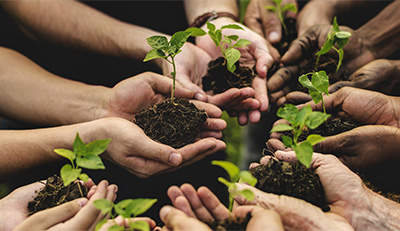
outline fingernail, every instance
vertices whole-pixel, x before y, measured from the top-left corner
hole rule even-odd
[[[176,153],[172,153],[169,158],[169,163],[170,163],[174,166],[176,166],[180,164],[182,160],[182,156],[180,154]]]
[[[80,205],[80,207],[86,206],[85,205],[87,204],[88,200],[85,198],[80,198],[79,200],[78,198],[76,202]]]
[[[270,41],[273,42],[278,42],[279,40],[279,36],[277,32],[276,31],[272,31],[269,35],[269,37],[268,35]]]
[[[196,93],[194,97],[196,99],[200,101],[203,101],[204,99],[204,95],[200,93]]]

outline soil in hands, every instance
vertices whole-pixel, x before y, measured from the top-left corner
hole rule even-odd
[[[61,177],[55,175],[48,178],[43,189],[39,191],[37,195],[33,200],[28,203],[28,214],[30,215],[48,208],[51,208],[72,200],[83,197],[86,197],[88,191],[87,187],[79,182],[74,182],[66,187],[64,187]]]
[[[231,88],[238,88],[251,87],[253,79],[254,79],[255,73],[252,68],[240,66],[238,61],[236,64],[236,69],[234,73],[230,72],[227,68],[227,63],[225,58],[220,57],[215,60],[211,61],[208,65],[209,69],[207,74],[202,78],[202,82],[203,88],[206,91],[212,90],[214,94],[218,94],[223,92]]]
[[[286,18],[285,17],[284,22],[286,26],[287,33],[285,33],[285,30],[282,25],[282,38],[280,42],[274,45],[274,46],[278,51],[281,56],[283,56],[286,52],[288,49],[290,45],[297,37],[297,31],[296,24],[297,20],[294,18]]]
[[[193,104],[186,99],[175,99],[173,104],[169,98],[161,103],[147,108],[134,116],[134,121],[145,133],[148,136],[152,139],[161,143],[171,146],[175,148],[179,148],[191,143],[197,136],[208,117],[205,111],[199,109]]]
[[[231,217],[230,217],[227,219],[219,221],[216,220],[212,222],[208,222],[207,224],[212,230],[219,231],[241,230],[245,231],[248,223],[251,218],[251,213],[248,213],[245,218]]]
[[[249,170],[251,174],[258,179],[257,188],[265,192],[280,195],[285,195],[297,198],[302,199],[319,207],[324,211],[329,211],[329,208],[326,202],[324,190],[319,178],[315,171],[306,167],[302,164],[300,162],[290,163],[271,158],[267,164],[258,166]]]

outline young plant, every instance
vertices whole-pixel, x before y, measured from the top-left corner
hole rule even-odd
[[[67,158],[72,164],[66,164],[62,167],[60,171],[60,175],[63,181],[65,187],[69,185],[73,182],[79,178],[81,181],[87,182],[89,178],[87,174],[82,173],[82,168],[90,169],[94,170],[99,169],[106,169],[99,155],[105,151],[111,139],[107,139],[97,140],[89,143],[85,145],[79,136],[79,133],[77,133],[75,140],[73,144],[73,151],[65,149],[55,149],[54,152],[63,157]],[[83,195],[82,192],[81,190],[81,195]]]
[[[247,200],[251,201],[254,199],[254,195],[252,191],[246,189],[239,191],[238,191],[235,183],[238,182],[242,183],[247,183],[252,186],[255,186],[257,183],[257,179],[251,175],[251,173],[247,171],[240,171],[240,169],[234,164],[230,162],[226,161],[218,161],[214,160],[211,164],[219,166],[221,167],[227,172],[230,177],[230,181],[224,178],[220,177],[218,179],[221,183],[225,184],[228,188],[229,194],[229,210],[232,211],[234,199],[235,196],[240,195],[244,196]]]
[[[157,199],[151,199],[139,198],[137,199],[127,199],[123,200],[116,204],[106,199],[99,199],[93,202],[96,208],[101,210],[102,214],[106,215],[114,221],[114,225],[108,228],[108,231],[135,230],[150,231],[149,224],[145,221],[138,221],[134,222],[130,221],[129,225],[129,229],[127,229],[123,226],[118,225],[115,221],[115,218],[119,215],[125,218],[133,218],[139,215],[144,213],[153,206],[153,204],[157,202]],[[97,224],[95,230],[99,230],[107,221],[109,219],[104,218]]]
[[[220,29],[216,29],[215,25],[207,21],[208,34],[215,44],[221,51],[223,55],[227,62],[227,69],[233,73],[236,69],[236,63],[240,59],[241,55],[240,51],[234,48],[244,47],[252,43],[245,39],[239,39],[239,36],[235,35],[222,35],[222,29],[234,29],[245,30],[240,26],[235,24],[223,25]],[[198,28],[190,28],[185,31],[197,30],[201,30],[204,34],[207,33],[203,30]]]
[[[320,71],[318,72],[314,72],[301,75],[298,79],[301,85],[309,90],[309,93],[315,103],[318,103],[322,101],[323,110],[324,114],[326,111],[322,93],[329,95],[328,89],[329,87],[329,78],[325,71]],[[308,76],[311,75],[311,82]]]
[[[294,105],[288,104],[281,108],[277,111],[277,116],[287,120],[291,124],[279,124],[273,127],[270,132],[274,132],[293,131],[293,138],[285,135],[282,136],[282,140],[285,146],[293,149],[294,150],[298,160],[300,162],[308,168],[310,165],[312,158],[313,150],[313,146],[318,143],[324,140],[325,138],[319,135],[313,134],[307,136],[306,140],[300,143],[298,141],[299,136],[303,133],[304,129],[315,129],[331,116],[328,114],[316,111],[312,111],[311,106],[308,105],[299,110]]]
[[[175,104],[173,100],[174,99],[175,85],[176,71],[175,56],[181,52],[182,47],[190,36],[201,36],[206,34],[204,31],[197,28],[189,28],[192,30],[183,31],[179,31],[173,34],[169,42],[166,36],[152,36],[146,39],[148,43],[153,49],[148,52],[143,62],[146,62],[158,58],[164,59],[168,62],[173,65],[173,70],[171,74],[173,78],[173,87],[171,95],[171,102]]]
[[[287,31],[287,30],[286,26],[284,22],[284,16],[287,11],[291,11],[295,13],[297,13],[297,9],[295,4],[291,3],[288,3],[282,6],[282,0],[272,0],[275,4],[275,6],[264,6],[264,8],[270,11],[274,12],[279,19],[283,28],[284,28],[285,34],[289,33]]]
[[[351,33],[346,31],[340,31],[340,29],[337,23],[336,17],[335,17],[333,22],[333,26],[328,35],[326,39],[324,44],[319,52],[316,53],[317,57],[316,66],[317,69],[319,61],[321,55],[325,54],[331,50],[332,49],[333,49],[338,53],[339,57],[338,64],[336,70],[337,71],[338,71],[342,63],[344,55],[343,48],[348,42],[349,41],[349,37],[351,37]],[[338,48],[334,47],[335,43],[336,44]]]

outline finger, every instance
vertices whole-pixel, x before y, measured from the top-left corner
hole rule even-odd
[[[203,131],[199,133],[199,138],[194,140],[197,141],[203,138],[212,137],[212,138],[221,139],[223,137],[223,133],[220,131]]]
[[[227,123],[222,119],[208,118],[206,122],[202,125],[202,129],[204,130],[221,131],[227,128]]]
[[[246,11],[243,20],[244,24],[252,30],[260,35],[264,37],[262,25],[260,22],[261,20],[260,11],[259,7],[257,3],[259,2],[255,1],[250,1],[246,9]]]
[[[281,39],[282,36],[281,23],[279,19],[275,13],[269,10],[265,9],[264,10],[260,9],[261,13],[261,18],[265,35],[266,35],[268,41],[274,44],[278,43]],[[275,7],[275,4],[269,4],[269,6],[271,6]],[[260,7],[264,8],[264,5]]]
[[[283,67],[277,70],[275,74],[272,75],[269,79],[267,83],[267,88],[270,93],[272,93],[276,92],[280,90],[289,84],[296,76],[299,71],[299,67],[296,65],[291,65],[293,66],[289,66]]]
[[[170,95],[172,92],[173,83],[172,79],[166,77],[155,73],[151,73],[154,74],[154,75],[152,79],[151,86],[152,86],[154,91],[157,92],[161,93],[165,95]],[[177,83],[176,86],[175,93],[176,97],[183,98],[193,98],[195,93],[189,89],[188,89]]]
[[[287,65],[291,65],[298,62],[300,60],[307,54],[313,51],[310,44],[312,40],[313,41],[317,42],[317,36],[313,28],[310,28],[307,32],[300,37],[294,40],[289,47],[288,50],[283,56],[281,60],[283,64]]]
[[[268,110],[269,104],[267,92],[267,82],[265,78],[255,77],[253,81],[253,87],[255,91],[255,99],[257,99],[260,103],[259,111],[264,112]]]
[[[189,217],[181,211],[170,206],[164,206],[160,211],[160,217],[161,219],[169,229],[174,230],[187,230],[188,227],[190,227],[190,230],[197,231],[197,230],[202,231],[211,230],[208,226],[193,218]]]
[[[203,204],[216,220],[223,220],[228,218],[229,216],[229,209],[224,206],[219,200],[217,196],[213,193],[206,187],[202,186],[197,191],[197,193],[199,197]]]
[[[337,82],[331,85],[328,90],[330,94],[331,94],[337,91],[342,88],[347,86],[350,87],[359,87],[354,85],[356,85],[356,82],[344,81],[340,81],[338,82]]]
[[[286,95],[286,102],[292,104],[296,105],[301,104],[303,104],[312,100],[311,96],[306,93],[298,91],[293,91],[295,92],[291,92]]]
[[[253,230],[258,231],[256,230],[265,231],[271,230],[275,231],[284,230],[281,219],[279,214],[271,210],[264,209],[260,207],[256,206],[239,206],[234,211],[233,210],[234,216],[244,218],[246,217],[249,212],[251,214],[251,218],[247,225],[246,230]],[[267,221],[269,222],[264,222]]]
[[[116,198],[116,194],[118,190],[118,189],[117,185],[113,184],[111,185],[109,185],[106,190],[107,190],[106,196],[105,198],[106,200],[114,202]],[[108,214],[106,215],[105,215],[100,212],[99,212],[96,219],[92,224],[90,228],[87,230],[95,230],[95,228],[98,222],[104,218],[110,219],[108,218],[110,218]],[[102,198],[97,198],[100,199],[104,199]],[[91,202],[93,201],[88,201]]]
[[[256,70],[260,77],[265,78],[266,78],[268,69],[272,67],[274,63],[274,59],[267,45],[266,41],[262,43],[254,44],[255,48],[254,53],[254,57],[256,61]],[[250,45],[250,48],[254,47]]]
[[[206,102],[207,100],[207,95],[202,88],[198,86],[189,80],[191,78],[187,77],[184,77],[186,78],[179,78],[179,83],[177,82],[176,86],[175,93],[174,93],[177,98],[189,98],[188,95],[187,90],[189,90],[194,93],[194,96],[191,98],[193,98],[200,101]]]
[[[196,105],[199,109],[201,109],[205,110],[208,116],[208,117],[213,118],[219,118],[222,116],[222,112],[221,109],[216,106],[212,104],[195,100],[191,100],[192,103]]]
[[[241,91],[239,89],[235,88],[232,88],[220,94],[217,94],[213,96],[209,96],[207,102],[213,104],[222,108],[224,108],[228,105],[233,101],[237,101],[241,95]]]
[[[275,151],[280,150],[288,150],[285,146],[280,140],[276,139],[269,139],[266,144],[269,150],[274,153]]]
[[[247,112],[245,111],[240,111],[242,112],[238,112],[237,120],[239,125],[243,126],[247,125],[248,121]]]
[[[189,202],[192,209],[198,219],[202,221],[206,221],[209,222],[214,221],[214,217],[212,215],[208,210],[203,204],[197,193],[197,192],[193,186],[189,184],[183,184],[180,188]]]
[[[283,107],[286,103],[287,104],[286,96],[284,96],[280,98],[276,101],[276,105],[279,109],[279,107]]]

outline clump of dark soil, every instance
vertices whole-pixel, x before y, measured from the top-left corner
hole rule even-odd
[[[282,38],[280,42],[274,45],[274,46],[278,51],[281,56],[283,56],[286,52],[288,49],[290,45],[297,37],[297,31],[296,24],[297,20],[294,18],[284,18],[284,22],[286,26],[287,33],[286,34],[282,25]]]
[[[28,211],[30,215],[48,208],[51,208],[72,200],[82,197],[86,197],[88,191],[87,187],[79,182],[74,182],[66,187],[64,187],[61,177],[55,175],[48,178],[44,188],[40,191],[34,199],[28,203]]]
[[[267,164],[258,166],[249,170],[251,174],[258,179],[257,188],[265,192],[281,195],[286,195],[302,199],[319,207],[324,211],[329,211],[329,207],[327,205],[324,192],[323,187],[318,176],[314,170],[307,168],[299,162],[293,163],[289,163],[271,158]]]
[[[231,217],[230,217],[227,219],[219,221],[215,221],[207,223],[208,225],[212,230],[219,231],[242,230],[246,230],[247,225],[249,221],[251,218],[251,213],[248,213],[245,218]]]
[[[152,139],[161,143],[171,146],[175,148],[179,148],[188,144],[192,143],[200,131],[202,126],[207,119],[207,113],[203,110],[198,109],[195,105],[191,103],[186,99],[174,99],[175,105],[169,98],[161,103],[147,108],[134,116],[134,121],[145,133],[148,136]]]
[[[211,61],[208,65],[209,69],[206,75],[202,79],[203,90],[207,91],[212,90],[214,94],[218,94],[223,92],[231,88],[238,88],[251,87],[255,74],[252,68],[240,66],[238,61],[236,64],[236,69],[234,73],[230,72],[227,68],[227,63],[225,57],[220,57],[215,60]]]

